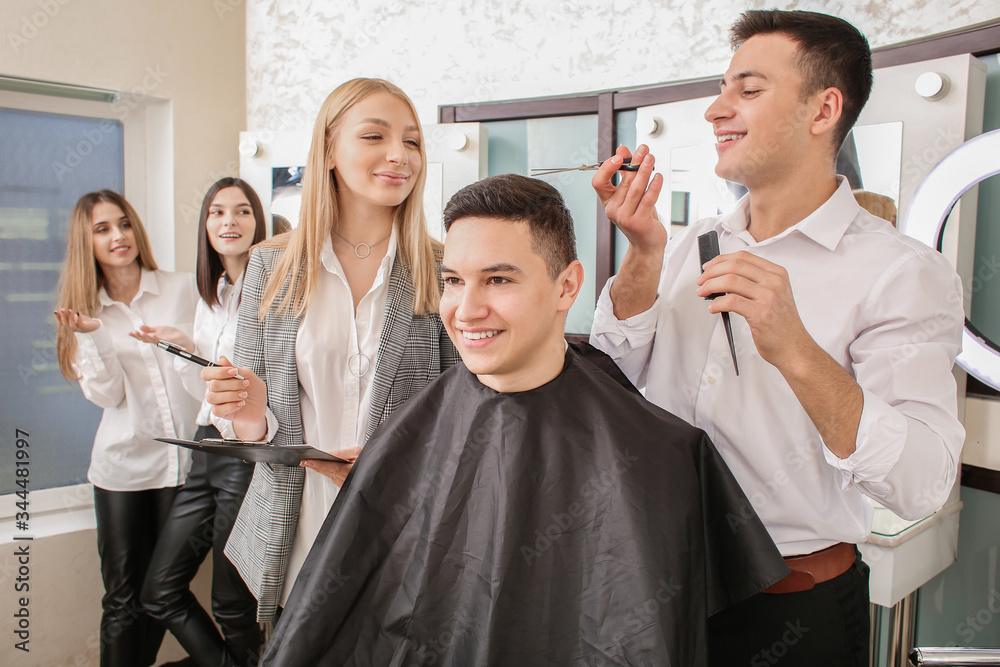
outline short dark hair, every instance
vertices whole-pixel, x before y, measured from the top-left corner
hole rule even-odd
[[[805,98],[829,87],[835,87],[843,93],[844,100],[842,116],[836,127],[834,150],[835,154],[854,125],[869,97],[873,83],[873,73],[870,47],[864,35],[855,27],[841,18],[815,12],[771,10],[748,10],[731,27],[731,44],[734,51],[753,36],[778,33],[787,36],[798,45],[798,65],[803,77],[802,97]]]
[[[560,193],[551,185],[541,180],[514,174],[503,174],[486,178],[461,189],[449,201],[444,212],[444,224],[447,232],[456,221],[470,217],[490,218],[528,223],[531,236],[533,251],[545,260],[550,276],[554,279],[572,262],[577,259],[576,243],[572,217]]]
[[[204,197],[199,218],[198,237],[198,253],[196,265],[196,275],[199,294],[209,307],[213,308],[219,305],[218,292],[218,282],[224,272],[222,261],[208,239],[207,222],[212,202],[221,190],[231,187],[238,187],[246,196],[255,220],[255,230],[251,246],[258,244],[266,238],[266,227],[263,210],[260,200],[252,186],[241,178],[225,177],[211,185]]]

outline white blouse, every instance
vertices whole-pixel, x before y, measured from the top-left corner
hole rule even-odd
[[[351,289],[329,239],[321,255],[322,265],[316,295],[300,324],[295,345],[304,442],[324,451],[332,451],[365,444],[372,391],[372,385],[388,294],[388,284],[396,250],[396,234],[394,230],[371,288],[360,302],[355,313]],[[332,479],[306,468],[297,528],[291,549],[280,604],[285,605],[303,563],[339,491]]]
[[[190,465],[190,450],[154,441],[155,437],[190,438],[194,433],[199,403],[185,389],[171,355],[127,335],[144,324],[152,326],[170,324],[191,335],[198,296],[193,274],[143,270],[138,293],[129,305],[112,300],[102,287],[98,295],[100,307],[96,317],[102,325],[92,333],[76,333],[77,349],[73,365],[85,397],[105,410],[94,441],[88,479],[97,487],[111,491],[134,491],[176,486],[183,483]]]
[[[217,290],[219,304],[215,307],[210,307],[203,299],[199,298],[196,306],[193,341],[195,345],[195,354],[217,363],[221,355],[232,361],[234,352],[241,292],[243,283],[243,273],[238,277],[235,283],[231,283],[225,273],[219,279]],[[213,406],[205,400],[207,384],[201,377],[202,367],[178,357],[174,357],[174,367],[181,375],[185,387],[190,394],[201,401],[201,407],[195,422],[201,427],[213,424],[211,411]]]

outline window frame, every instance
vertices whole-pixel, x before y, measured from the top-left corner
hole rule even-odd
[[[626,88],[557,96],[463,104],[448,104],[439,106],[438,122],[443,124],[461,122],[488,122],[566,116],[597,113],[598,118],[597,155],[612,155],[616,149],[615,141],[617,113],[659,104],[718,95],[720,76],[715,76],[634,88]],[[877,69],[967,53],[979,57],[1000,52],[1000,18],[994,20],[897,44],[872,49],[873,68]],[[595,201],[597,209],[597,255],[595,288],[597,297],[613,273],[615,258],[615,229],[599,202]]]
[[[157,250],[157,264],[166,270],[173,270],[175,265],[174,163],[172,103],[169,99],[149,96],[139,100],[111,91],[107,102],[73,98],[71,92],[76,87],[36,81],[39,91],[63,87],[69,91],[66,97],[50,92],[38,93],[4,89],[0,84],[0,107],[18,110],[94,118],[112,118],[123,123],[125,196],[143,219],[150,242]],[[94,528],[92,484],[86,482],[29,491],[32,520],[32,537],[36,538]],[[7,527],[6,536],[15,535],[14,518],[18,510],[12,502],[0,505],[0,531]],[[10,492],[1,497],[14,496]]]

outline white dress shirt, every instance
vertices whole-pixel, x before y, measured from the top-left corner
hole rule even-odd
[[[144,324],[152,326],[170,324],[191,335],[197,296],[193,274],[143,270],[138,292],[129,305],[112,300],[102,287],[98,295],[100,308],[95,316],[102,325],[92,333],[76,333],[77,348],[74,365],[84,396],[105,410],[94,441],[88,480],[96,486],[109,491],[134,491],[176,486],[183,483],[190,465],[190,450],[154,441],[155,437],[190,438],[194,433],[199,403],[185,390],[179,373],[174,369],[173,356],[127,335]]]
[[[243,273],[232,284],[224,272],[219,280],[217,288],[219,304],[213,308],[199,297],[195,313],[193,339],[196,354],[216,363],[222,355],[232,362],[234,351],[241,291],[243,282]],[[194,397],[201,401],[201,407],[196,419],[197,426],[207,426],[213,424],[211,411],[213,406],[205,400],[207,384],[201,377],[202,367],[176,356],[174,362],[175,369],[181,374],[185,388]]]
[[[396,234],[393,230],[388,248],[369,291],[361,300],[355,313],[352,292],[331,243],[328,239],[321,255],[322,268],[315,297],[304,315],[298,331],[295,348],[304,443],[325,451],[332,451],[364,445],[371,402],[372,385],[388,294],[388,282],[396,250]],[[306,469],[297,527],[291,549],[280,604],[284,606],[304,561],[339,491],[331,479],[311,469]]]
[[[613,277],[599,299],[591,340],[610,355],[651,401],[705,430],[720,451],[783,555],[805,554],[841,542],[862,543],[870,532],[872,511],[862,492],[907,518],[919,518],[937,510],[947,498],[956,476],[965,431],[958,420],[953,364],[960,347],[964,317],[960,280],[944,257],[860,208],[842,177],[837,191],[821,207],[785,232],[759,243],[748,233],[749,197],[744,197],[731,214],[699,221],[668,244],[656,302],[649,310],[621,322],[615,318],[609,292]],[[759,356],[746,321],[734,312],[731,317],[740,371],[736,377],[721,316],[708,313],[709,302],[695,294],[700,267],[697,236],[712,229],[718,230],[722,254],[745,250],[786,268],[797,308],[806,330],[862,387],[864,403],[854,454],[841,460],[823,445],[820,435],[778,370]],[[728,517],[735,528],[741,518]]]

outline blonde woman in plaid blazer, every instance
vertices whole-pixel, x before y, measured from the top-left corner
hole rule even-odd
[[[459,359],[438,316],[440,246],[426,231],[422,201],[425,156],[417,114],[410,99],[397,87],[379,79],[356,79],[339,86],[324,102],[315,125],[304,182],[299,226],[253,249],[244,282],[234,360],[245,380],[235,379],[236,369],[226,365],[202,373],[209,382],[208,396],[225,435],[286,445],[307,443],[353,461],[363,444],[392,411]],[[305,468],[258,463],[225,551],[258,599],[258,620],[272,622],[336,493],[351,465],[309,460]]]

